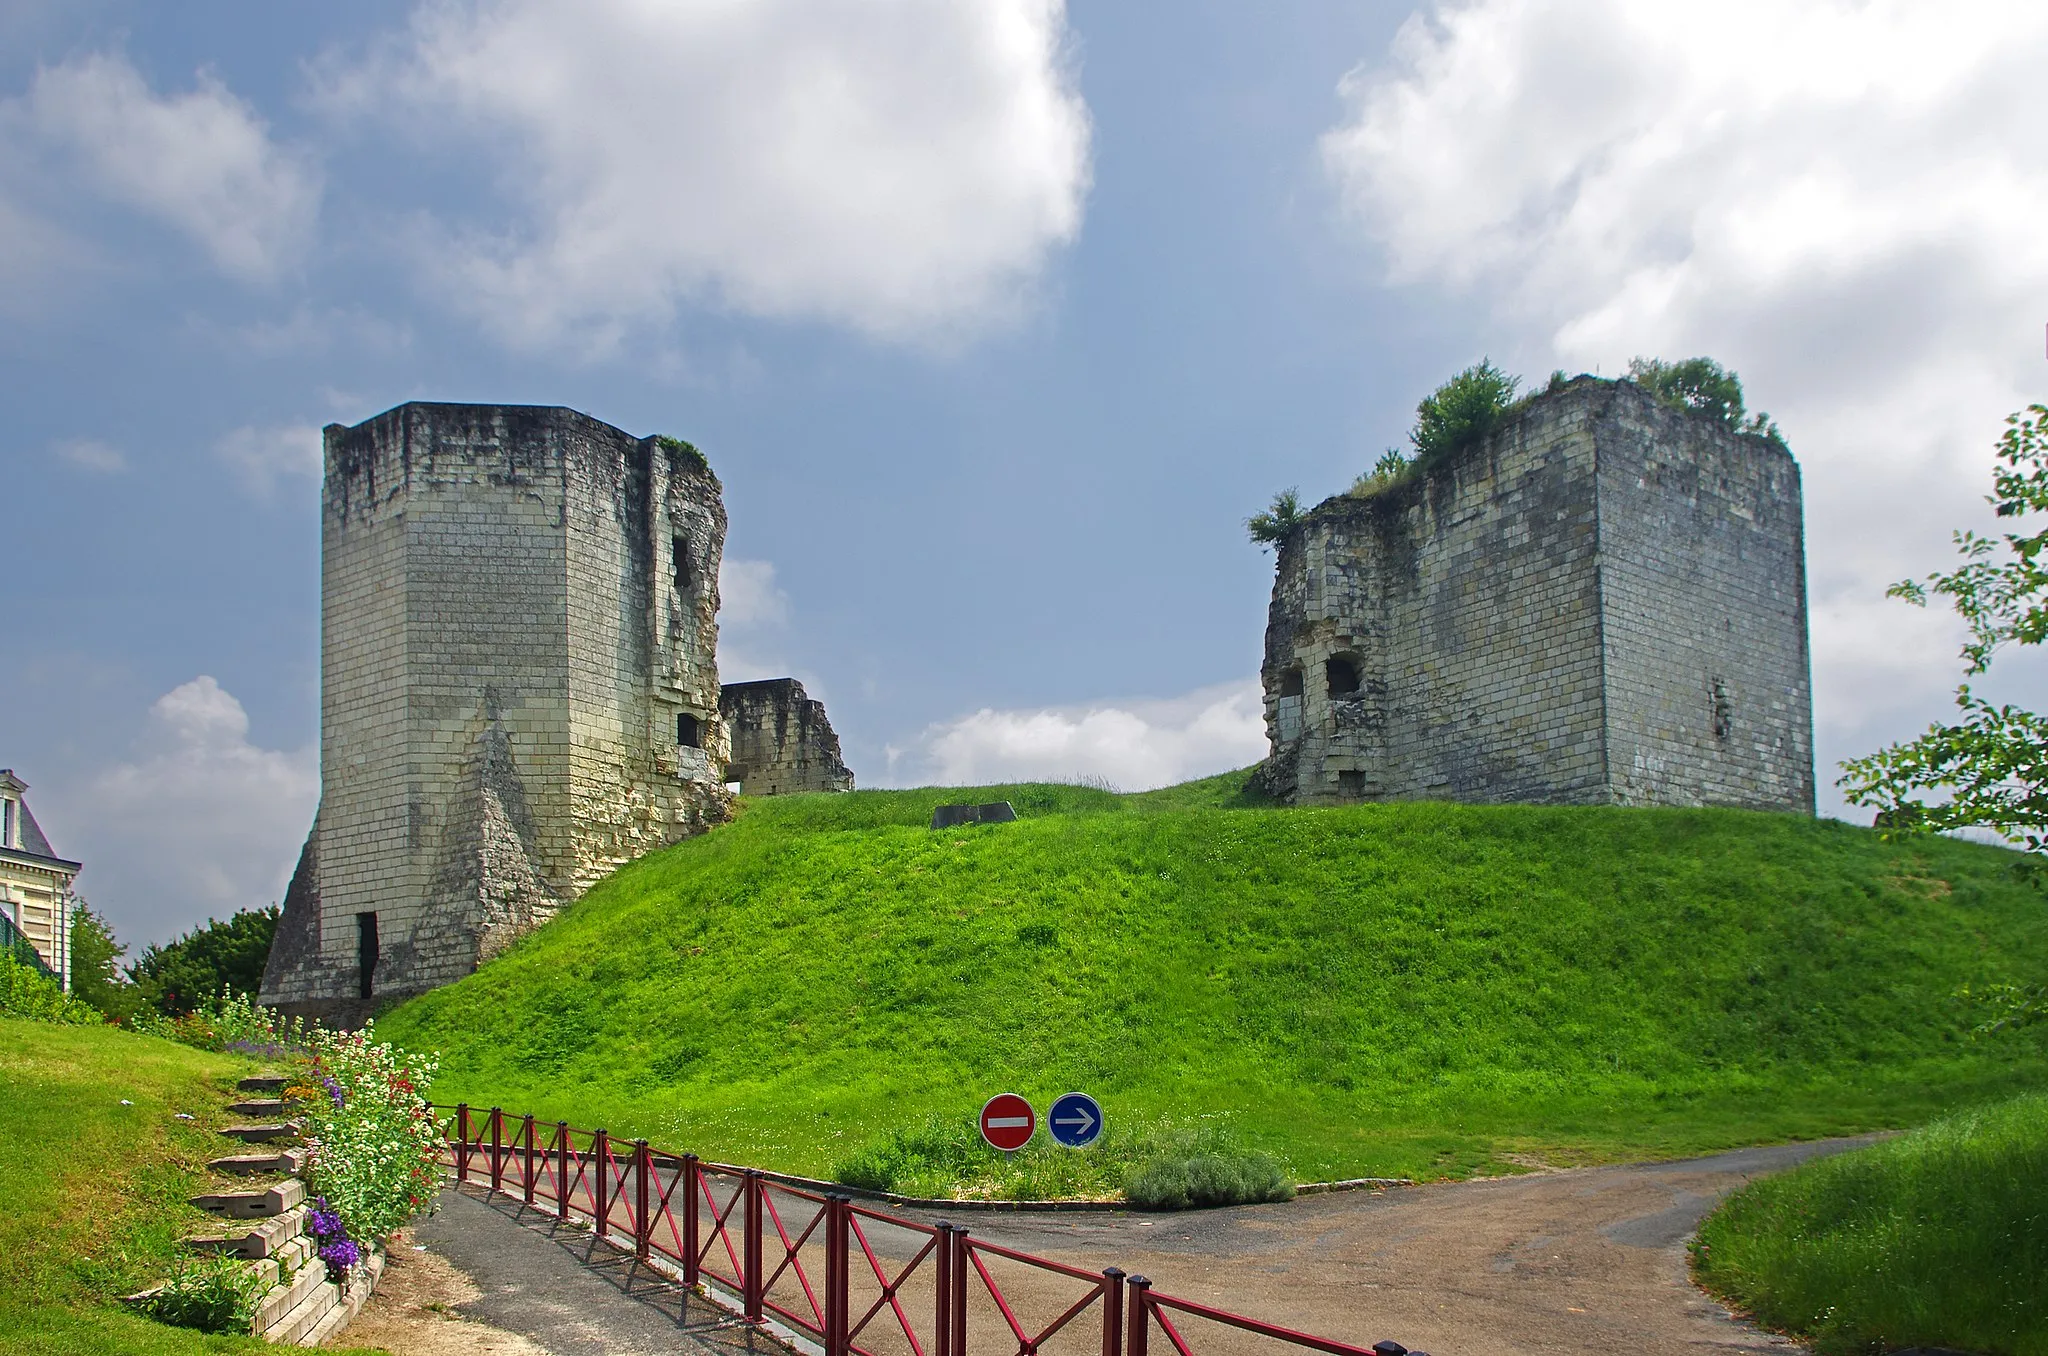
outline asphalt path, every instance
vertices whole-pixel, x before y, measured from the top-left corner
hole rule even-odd
[[[1744,1150],[1684,1161],[1534,1173],[1510,1178],[1313,1196],[1286,1203],[1164,1214],[1116,1210],[1056,1214],[951,1212],[973,1238],[1094,1274],[1111,1265],[1149,1278],[1155,1291],[1362,1346],[1389,1339],[1436,1356],[1530,1356],[1572,1353],[1648,1354],[1791,1353],[1797,1345],[1742,1323],[1690,1283],[1684,1243],[1718,1199],[1761,1175],[1872,1141],[1863,1137]],[[594,1356],[598,1353],[776,1351],[774,1344],[580,1229],[473,1189],[444,1191],[440,1213],[415,1227],[416,1239],[472,1279],[480,1298],[460,1306],[463,1316],[527,1338],[554,1356]],[[1086,1281],[989,1254],[972,1282],[968,1356],[1019,1349],[989,1282],[1027,1335],[1035,1336],[1086,1291]],[[923,1236],[889,1226],[888,1217],[930,1224],[934,1212],[864,1208],[863,1228],[875,1261],[855,1258],[856,1318],[883,1294],[873,1268],[892,1281],[923,1245]],[[1196,1356],[1278,1355],[1285,1348],[1185,1315],[1176,1321]],[[930,1258],[900,1288],[905,1320],[929,1349]],[[1098,1352],[1101,1323],[1091,1308],[1041,1347],[1046,1356]],[[880,1307],[858,1341],[881,1356],[910,1350],[890,1309]],[[800,1313],[808,1306],[792,1270],[771,1294]],[[799,1249],[810,1277],[823,1277],[823,1260],[814,1244]],[[1152,1352],[1172,1350],[1155,1331]],[[803,1221],[785,1207],[796,1236]]]

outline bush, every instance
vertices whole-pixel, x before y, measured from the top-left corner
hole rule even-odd
[[[1303,517],[1298,490],[1290,488],[1276,495],[1268,509],[1247,519],[1245,525],[1249,535],[1255,543],[1270,545],[1282,542]]]
[[[211,1333],[247,1333],[267,1284],[261,1275],[237,1257],[214,1256],[201,1258],[181,1258],[174,1262],[170,1280],[144,1303],[143,1309],[159,1321]]]
[[[1292,1199],[1295,1189],[1278,1161],[1261,1152],[1229,1154],[1161,1155],[1144,1164],[1126,1180],[1125,1195],[1132,1205],[1148,1209],[1183,1209]]]
[[[71,1025],[97,1025],[105,1019],[99,1011],[65,993],[58,984],[39,969],[22,961],[9,950],[0,949],[0,1015],[24,1019]]]
[[[280,913],[276,905],[265,909],[240,911],[225,922],[212,921],[166,944],[149,946],[130,969],[130,976],[150,1003],[167,1016],[177,1016],[194,1010],[204,999],[226,987],[247,995],[258,992]]]
[[[308,1151],[307,1184],[341,1220],[347,1238],[368,1244],[381,1240],[429,1208],[439,1185],[442,1131],[425,1097],[436,1069],[435,1061],[374,1040],[370,1026],[359,1032],[312,1031],[310,1081],[315,1092],[303,1117]]]
[[[1498,425],[1503,415],[1514,405],[1519,380],[1485,360],[1455,375],[1418,404],[1416,423],[1409,435],[1415,450],[1415,464],[1425,467],[1479,442]]]
[[[1701,1284],[1753,1313],[1763,1323],[1805,1337],[1823,1354],[1926,1346],[2023,1356],[2048,1354],[2048,1096],[2034,1093],[1997,1106],[1946,1118],[1886,1143],[1817,1162],[1752,1185],[1728,1200],[1702,1227],[1692,1255]]]
[[[144,1003],[144,997],[134,985],[125,981],[118,964],[127,947],[117,941],[110,926],[83,898],[77,898],[70,929],[71,957],[71,992],[75,998],[91,1006],[110,1019],[121,1020],[131,1018]]]
[[[218,995],[202,999],[192,1010],[172,1018],[147,1010],[135,1014],[127,1023],[133,1030],[206,1050],[236,1052],[264,1059],[281,1059],[306,1054],[311,1048],[311,1031],[300,1018],[288,1019],[224,985]]]
[[[1721,422],[1737,432],[1762,436],[1783,447],[1783,438],[1774,422],[1762,412],[1746,417],[1742,386],[1736,374],[1709,358],[1699,357],[1673,362],[1637,357],[1631,361],[1627,379],[1640,386],[1668,407],[1704,414]]]

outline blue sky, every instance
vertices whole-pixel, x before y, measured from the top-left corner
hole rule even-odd
[[[9,584],[0,594],[0,748],[59,849],[88,861],[80,888],[137,942],[278,897],[317,795],[317,433],[414,398],[563,404],[702,445],[724,482],[731,517],[722,662],[730,678],[794,673],[826,701],[863,785],[1094,774],[1133,788],[1244,764],[1261,752],[1255,680],[1270,568],[1240,525],[1280,487],[1333,493],[1403,435],[1420,395],[1482,354],[1537,378],[1554,367],[1615,373],[1636,353],[1723,358],[1782,425],[1806,472],[1821,770],[1940,715],[1956,675],[1953,627],[1881,598],[1888,581],[1944,563],[1949,529],[1977,519],[1989,446],[2006,412],[2042,395],[2048,292],[2048,135],[2032,93],[2048,23],[2031,5],[1980,3],[1967,23],[1909,4],[1717,4],[1712,24],[1657,23],[1621,1],[1113,5],[1030,0],[694,3],[391,0],[341,7],[16,1],[0,19],[0,470]],[[2029,699],[2040,669],[2019,663],[2000,681]]]

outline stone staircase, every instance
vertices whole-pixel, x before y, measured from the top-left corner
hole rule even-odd
[[[249,1189],[193,1196],[190,1203],[221,1218],[220,1229],[180,1240],[188,1249],[242,1257],[268,1284],[251,1323],[251,1333],[276,1343],[316,1347],[344,1326],[358,1312],[374,1288],[385,1262],[381,1251],[369,1250],[362,1264],[337,1280],[316,1253],[316,1241],[307,1231],[309,1206],[303,1175],[305,1156],[294,1144],[300,1128],[287,1118],[287,1107],[278,1097],[286,1081],[279,1076],[242,1079],[237,1090],[250,1096],[229,1106],[230,1112],[259,1120],[225,1127],[221,1133],[246,1144],[269,1146],[262,1152],[232,1154],[211,1160],[208,1167],[220,1174],[259,1179]],[[141,1302],[155,1291],[129,1297]]]

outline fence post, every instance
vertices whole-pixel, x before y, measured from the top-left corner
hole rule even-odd
[[[555,1200],[557,1218],[568,1220],[570,1185],[569,1160],[572,1149],[572,1142],[569,1125],[566,1121],[557,1121],[555,1134],[556,1192]]]
[[[835,1193],[827,1195],[826,1243],[827,1259],[825,1304],[825,1356],[847,1356],[849,1316],[849,1260],[848,1256],[850,1197]]]
[[[608,1185],[610,1150],[608,1133],[600,1128],[594,1132],[590,1161],[593,1197],[593,1231],[596,1238],[602,1241],[606,1236],[609,1210]]]
[[[643,1261],[648,1257],[652,1230],[649,1215],[649,1181],[652,1152],[646,1139],[637,1139],[635,1143],[635,1256]]]
[[[758,1171],[748,1169],[743,1180],[742,1189],[744,1193],[743,1254],[745,1261],[743,1296],[744,1317],[758,1323],[763,1318],[763,1238],[762,1179]]]
[[[1113,1266],[1103,1270],[1103,1297],[1104,1301],[1102,1343],[1102,1356],[1121,1356],[1123,1331],[1124,1271]]]
[[[931,1356],[951,1356],[951,1279],[953,1267],[953,1227],[948,1221],[938,1221],[935,1226],[937,1238],[935,1249],[935,1307],[934,1338]]]
[[[502,1121],[502,1109],[494,1106],[490,1111],[491,1156],[490,1177],[491,1190],[495,1193],[501,1190],[503,1173]]]
[[[971,1246],[968,1228],[956,1225],[953,1236],[954,1248],[954,1262],[952,1270],[951,1321],[951,1337],[949,1347],[951,1356],[965,1356],[967,1349],[967,1306],[968,1272],[971,1262]]]
[[[456,1157],[456,1174],[458,1182],[466,1183],[468,1179],[468,1168],[470,1133],[470,1116],[468,1103],[462,1103],[457,1106],[456,1134],[457,1138]]]
[[[528,1206],[533,1205],[536,1197],[535,1180],[535,1117],[529,1112],[523,1117],[522,1130],[524,1147],[523,1164],[523,1203]]]
[[[699,1282],[699,1200],[701,1185],[699,1156],[691,1153],[683,1155],[683,1186],[686,1198],[684,1205],[683,1231],[685,1256],[683,1262],[685,1286],[696,1286]]]
[[[1129,1278],[1128,1334],[1125,1356],[1147,1356],[1149,1320],[1148,1293],[1152,1283],[1143,1275],[1134,1275]]]

